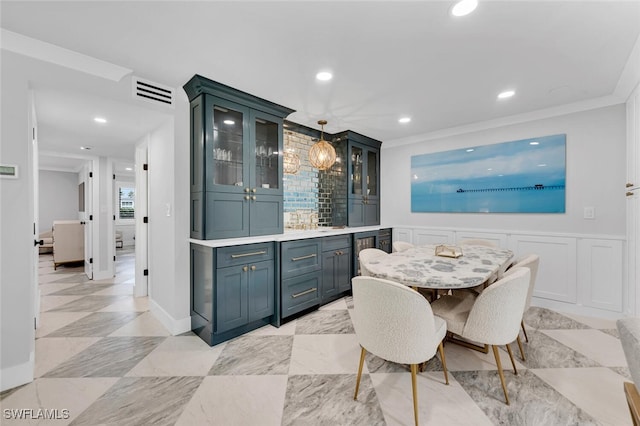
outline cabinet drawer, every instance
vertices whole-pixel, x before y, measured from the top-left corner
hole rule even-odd
[[[263,243],[219,248],[217,252],[217,268],[258,262],[273,259],[274,255],[273,243]]]
[[[327,237],[323,238],[322,243],[322,250],[327,251],[341,249],[350,248],[351,244],[351,234],[347,234],[343,235],[331,237]]]
[[[286,242],[281,243],[281,273],[283,279],[302,274],[320,270],[321,266],[321,241],[318,239],[303,240]]]
[[[282,305],[282,317],[284,318],[308,308],[318,305],[320,301],[320,291],[322,276],[321,271],[303,275],[287,279],[282,281]]]

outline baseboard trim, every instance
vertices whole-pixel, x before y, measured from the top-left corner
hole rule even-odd
[[[175,319],[162,308],[158,303],[151,299],[149,299],[149,308],[152,313],[172,335],[178,335],[187,332],[191,330],[191,316],[181,319]]]
[[[531,303],[532,306],[540,307],[550,309],[561,313],[564,312],[577,315],[600,318],[615,320],[625,317],[624,313],[605,310],[576,304],[556,301],[540,298],[533,297]]]
[[[22,385],[32,382],[34,379],[34,375],[35,355],[33,350],[27,362],[14,366],[0,369],[0,392]]]

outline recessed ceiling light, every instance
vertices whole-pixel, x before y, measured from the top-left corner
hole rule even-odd
[[[226,120],[224,120],[223,123],[228,125],[232,125],[236,123],[232,120],[228,119]]]
[[[506,90],[508,91],[504,91],[498,94],[497,98],[500,99],[506,99],[511,97],[515,95],[515,91],[513,90]]]
[[[91,150],[91,147],[85,146],[81,146],[80,149],[83,150]]]
[[[96,117],[95,116],[94,121],[98,123],[103,124],[107,123],[107,120],[104,118],[100,117]]]
[[[478,4],[478,0],[461,0],[453,6],[451,10],[451,14],[457,17],[465,16],[469,14],[475,10]]]
[[[126,167],[125,170],[130,171],[134,170],[130,167]]]
[[[316,74],[316,79],[322,81],[326,81],[331,80],[333,76],[331,72],[325,71],[321,71]]]
[[[409,123],[411,120],[411,118],[409,117],[402,117],[397,121],[400,123]]]

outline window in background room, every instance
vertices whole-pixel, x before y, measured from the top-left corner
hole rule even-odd
[[[134,219],[135,207],[135,188],[133,187],[118,186],[118,214],[120,220],[127,219]]]

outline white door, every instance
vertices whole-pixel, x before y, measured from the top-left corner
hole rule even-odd
[[[81,214],[80,220],[84,223],[84,247],[85,273],[89,279],[93,279],[93,265],[92,261],[93,253],[92,247],[93,224],[93,193],[92,176],[93,170],[92,161],[88,161],[85,166],[83,171],[84,193],[84,212],[79,213]]]
[[[148,276],[146,272],[148,269],[148,223],[145,223],[144,218],[148,216],[148,173],[146,169],[147,160],[148,144],[144,143],[136,147],[136,152],[135,179],[136,183],[135,226],[136,243],[135,244],[135,278],[134,297],[140,297],[147,296],[149,292],[148,285]]]
[[[35,107],[32,96],[31,126],[32,128],[32,145],[31,149],[32,157],[32,174],[33,184],[31,185],[33,189],[33,216],[34,250],[33,254],[34,258],[33,281],[35,289],[34,298],[35,327],[38,328],[40,321],[40,299],[39,276],[39,187],[39,163],[37,129],[37,123],[35,111]]]

